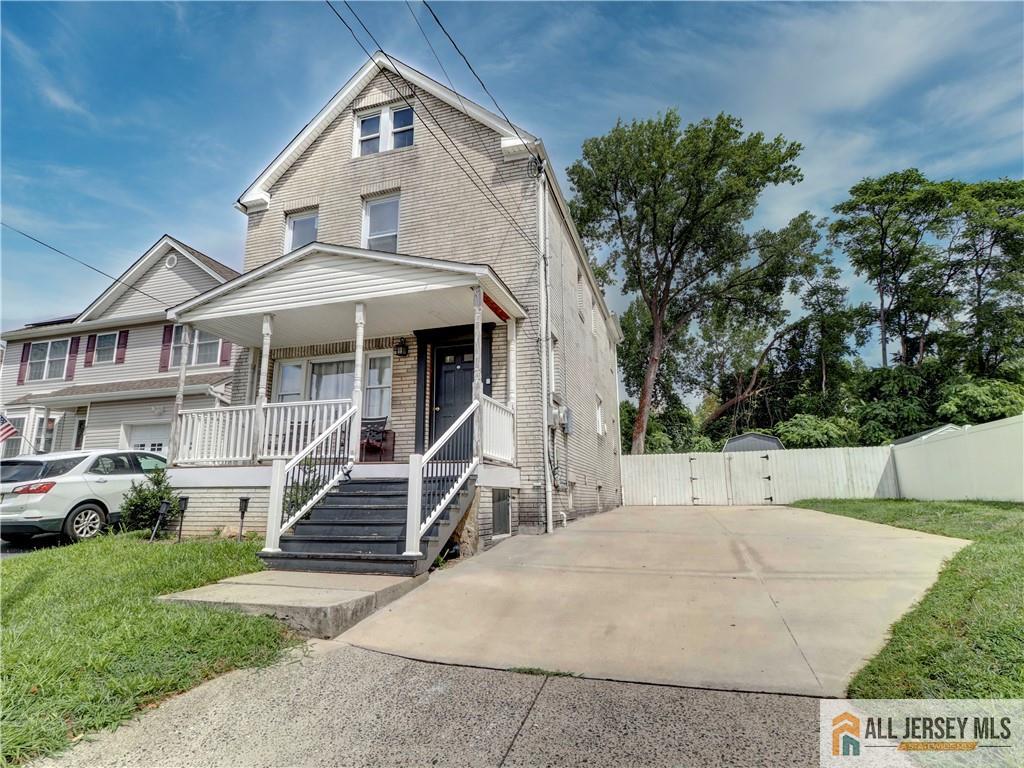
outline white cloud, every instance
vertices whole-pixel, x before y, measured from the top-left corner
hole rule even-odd
[[[6,27],[3,31],[3,38],[12,54],[29,76],[33,84],[45,102],[58,109],[92,119],[90,111],[58,84],[57,80],[49,69],[41,60],[36,50],[22,40]]]

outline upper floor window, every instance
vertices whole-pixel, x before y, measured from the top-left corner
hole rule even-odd
[[[30,349],[27,374],[27,380],[32,381],[63,378],[65,374],[69,348],[69,339],[32,343]]]
[[[606,429],[605,418],[602,399],[599,395],[596,395],[595,412],[595,422],[596,432],[598,435],[602,435],[606,434]]]
[[[583,276],[581,271],[577,269],[576,282],[576,300],[577,308],[580,320],[584,320],[584,295]]]
[[[289,215],[287,219],[286,243],[285,252],[287,253],[317,240],[318,230],[318,214],[315,210],[306,212]]]
[[[205,365],[219,363],[221,339],[203,330],[194,329],[190,345],[191,351],[188,360],[188,365]],[[171,367],[179,367],[181,363],[183,347],[183,329],[180,325],[174,327],[171,360]]]
[[[365,201],[364,208],[363,235],[363,247],[373,250],[398,253],[399,196],[384,197]]]
[[[99,363],[109,363],[115,361],[115,356],[118,333],[114,332],[97,335],[93,358],[94,364]]]
[[[413,145],[414,141],[414,110],[410,107],[384,107],[378,112],[368,113],[358,116],[356,123],[357,129],[357,144],[355,154],[359,157]]]

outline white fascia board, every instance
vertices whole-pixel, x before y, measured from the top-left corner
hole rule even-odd
[[[524,159],[532,156],[534,149],[537,145],[537,141],[525,141],[517,136],[507,137],[501,138],[501,150],[505,161],[514,161]]]

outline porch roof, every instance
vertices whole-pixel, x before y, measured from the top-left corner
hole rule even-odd
[[[467,324],[473,317],[472,287],[481,286],[485,294],[484,321],[497,322],[525,316],[525,310],[489,266],[410,256],[313,242],[168,310],[167,317],[175,322],[187,323],[249,347],[262,344],[262,316],[274,315],[273,346],[282,347],[321,343],[355,337],[354,304],[365,304],[365,332],[368,337],[402,334],[416,329]]]

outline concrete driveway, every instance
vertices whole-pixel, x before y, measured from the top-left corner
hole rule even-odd
[[[582,520],[551,536],[518,536],[460,565],[434,573],[431,580],[339,637],[356,646],[416,659],[504,669],[526,667],[569,672],[593,678],[747,691],[842,697],[850,677],[883,646],[888,628],[927,591],[943,563],[968,542],[789,507],[626,507]]]

